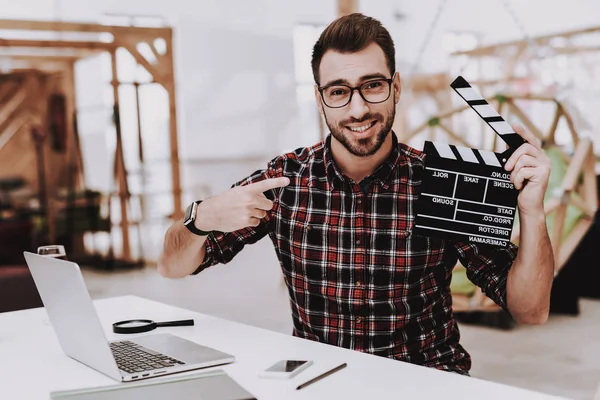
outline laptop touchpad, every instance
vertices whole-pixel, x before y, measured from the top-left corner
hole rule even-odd
[[[131,340],[149,349],[179,360],[189,364],[190,363],[219,362],[224,363],[233,361],[233,356],[216,350],[209,347],[203,346],[177,336],[168,334],[157,334],[137,337]]]

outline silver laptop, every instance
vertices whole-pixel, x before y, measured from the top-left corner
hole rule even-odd
[[[156,334],[134,337],[119,341],[108,342],[77,263],[24,252],[25,258],[62,349],[66,355],[116,380],[125,382],[230,363],[235,361],[234,356],[184,339],[170,334]]]

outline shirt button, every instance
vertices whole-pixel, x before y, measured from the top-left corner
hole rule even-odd
[[[356,319],[356,323],[359,324],[362,322],[362,317],[360,316],[359,315]]]
[[[361,241],[360,243],[360,239],[357,239],[355,243],[357,244],[355,245],[360,245]]]
[[[358,199],[357,202],[359,205],[362,204],[362,199]]]
[[[359,281],[356,281],[355,285],[357,286],[355,287],[360,287],[358,288],[362,287],[362,283],[359,279]]]
[[[310,231],[312,228],[311,224],[310,226],[309,224],[306,228],[307,231]]]

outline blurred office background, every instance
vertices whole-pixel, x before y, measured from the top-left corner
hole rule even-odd
[[[299,2],[275,0],[143,0],[23,0],[16,2],[0,0],[0,312],[41,306],[21,253],[49,243],[66,245],[68,257],[79,262],[93,298],[134,294],[280,332],[292,333],[287,294],[271,243],[267,239],[247,248],[233,261],[180,281],[159,277],[155,267],[165,231],[191,201],[218,194],[280,153],[318,142],[328,135],[316,109],[310,60],[312,48],[323,28],[338,16],[356,11],[375,17],[387,27],[395,41],[397,68],[403,80],[403,92],[393,130],[400,140],[420,150],[425,139],[501,151],[504,145],[454,94],[448,84],[460,74],[475,85],[510,122],[520,122],[538,136],[553,164],[553,174],[546,198],[547,221],[558,261],[549,323],[541,326],[517,326],[467,281],[458,265],[452,288],[465,348],[472,353],[474,377],[578,399],[593,398],[600,381],[600,301],[600,270],[592,249],[600,238],[597,220],[600,132],[600,3],[593,0],[420,0],[307,0]]]

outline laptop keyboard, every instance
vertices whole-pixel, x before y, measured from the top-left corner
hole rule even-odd
[[[130,341],[110,342],[110,347],[119,368],[129,373],[133,373],[153,370],[161,368],[171,367],[180,364],[184,364],[184,362],[146,348]]]

